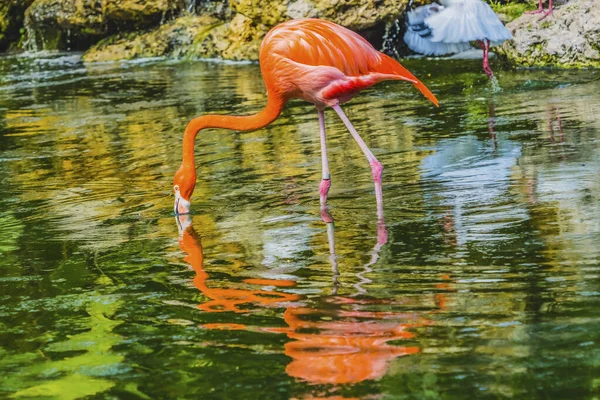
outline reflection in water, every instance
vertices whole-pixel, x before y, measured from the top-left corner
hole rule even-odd
[[[401,313],[369,310],[372,306],[383,304],[381,300],[336,295],[339,271],[335,250],[335,234],[333,217],[326,209],[322,209],[322,219],[326,223],[333,279],[333,292],[331,297],[325,297],[321,304],[308,301],[301,296],[281,292],[285,288],[294,288],[295,281],[270,279],[245,279],[244,283],[252,287],[273,287],[281,290],[213,288],[208,285],[209,276],[203,269],[204,258],[199,236],[192,226],[192,217],[188,215],[176,216],[180,248],[188,255],[183,259],[195,270],[194,286],[209,299],[197,307],[205,312],[247,312],[251,310],[242,306],[274,307],[279,308],[284,306],[283,319],[288,326],[284,328],[270,327],[259,328],[265,332],[284,334],[293,341],[285,343],[285,354],[293,359],[285,369],[290,376],[315,384],[339,384],[356,383],[380,378],[385,375],[390,361],[398,357],[418,353],[420,347],[412,345],[404,346],[388,342],[412,340],[415,336],[411,328],[432,324],[418,313],[412,312]],[[381,241],[382,235],[378,235],[378,241],[372,251],[371,259],[357,275],[360,281],[355,284],[356,295],[366,295],[366,290],[360,284],[372,282],[364,274],[372,271],[371,266],[376,263],[385,241]],[[208,329],[246,330],[249,326],[229,323],[203,324]],[[434,301],[442,307],[445,301],[443,294],[437,294]],[[385,226],[378,226],[378,231],[385,230]],[[446,285],[440,285],[439,289],[446,289]],[[224,282],[228,287],[232,282]]]
[[[495,130],[495,112],[496,106],[493,101],[494,100],[490,100],[488,107],[489,107],[488,122],[488,130],[490,135],[490,139],[492,140],[494,147],[495,148],[497,148],[497,140]]]
[[[521,148],[519,144],[509,141],[501,141],[490,151],[486,142],[482,142],[475,136],[467,136],[458,140],[454,139],[440,141],[439,150],[424,159],[422,163],[423,174],[430,180],[430,185],[434,186],[430,194],[432,203],[438,203],[445,210],[442,225],[450,241],[460,248],[476,241],[505,239],[502,233],[503,227],[526,218],[524,210],[517,207],[509,209],[503,206],[505,193],[510,185],[510,174],[521,154]],[[491,139],[496,143],[495,136]]]
[[[556,143],[555,132],[555,126],[559,136],[559,142],[564,144],[564,137],[563,130],[562,121],[558,107],[554,105],[549,107],[549,114],[548,123],[550,134],[550,139],[553,144]]]
[[[367,380],[381,378],[386,372],[390,361],[401,356],[417,353],[419,348],[414,346],[391,345],[387,342],[414,338],[414,334],[407,330],[419,323],[417,315],[410,313],[405,314],[361,311],[363,307],[367,308],[369,303],[343,297],[332,299],[335,303],[331,308],[316,309],[305,307],[291,307],[286,309],[283,317],[289,328],[282,330],[292,341],[285,344],[285,354],[294,359],[285,370],[289,375],[316,384],[334,384],[357,383]]]
[[[265,105],[259,66],[146,60],[135,63],[84,65],[73,55],[50,54],[45,58],[0,56],[0,376],[0,398],[32,398],[73,388],[61,397],[221,399],[393,398],[400,399],[475,398],[479,399],[592,398],[599,387],[600,225],[600,85],[596,71],[505,70],[497,74],[503,90],[493,94],[473,61],[405,60],[410,69],[429,77],[433,89],[445,101],[434,111],[414,93],[383,83],[347,105],[348,116],[384,166],[387,228],[376,226],[373,187],[360,151],[334,113],[327,115],[329,163],[336,176],[328,206],[337,220],[319,214],[317,188],[321,176],[319,126],[312,107],[293,101],[273,126],[249,133],[207,131],[196,153],[205,161],[199,168],[198,199],[194,224],[203,241],[182,222],[179,247],[175,241],[169,182],[179,163],[181,129],[192,116],[210,113],[250,114]]]
[[[196,274],[193,282],[195,287],[210,299],[198,305],[199,309],[208,312],[234,312],[238,313],[249,311],[243,306],[259,306],[266,307],[279,305],[283,302],[289,302],[299,300],[300,296],[268,290],[255,290],[224,288],[212,288],[207,285],[209,276],[204,270],[203,266],[204,258],[200,238],[192,226],[192,218],[188,215],[175,216],[177,222],[180,236],[179,240],[180,248],[189,255],[183,260],[191,265]],[[295,282],[288,280],[260,279],[245,279],[243,283],[253,286],[262,286],[289,287],[294,286]]]

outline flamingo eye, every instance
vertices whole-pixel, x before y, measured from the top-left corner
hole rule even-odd
[[[181,191],[180,190],[179,185],[175,184],[173,188],[175,192]]]

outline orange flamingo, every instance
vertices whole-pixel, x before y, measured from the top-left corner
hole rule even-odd
[[[371,166],[376,195],[378,221],[383,222],[383,206],[381,180],[382,166],[354,128],[340,107],[342,103],[347,102],[362,90],[384,80],[402,80],[410,82],[437,106],[437,99],[426,86],[395,60],[377,51],[362,36],[331,22],[315,19],[304,19],[285,22],[273,28],[263,40],[260,51],[260,65],[268,96],[266,108],[256,114],[247,116],[206,115],[192,119],[185,129],[182,150],[182,163],[174,178],[175,203],[174,208],[175,214],[189,214],[190,201],[196,182],[196,174],[194,160],[194,142],[198,131],[208,128],[221,128],[244,131],[262,128],[277,119],[287,101],[293,98],[299,98],[315,104],[318,111],[322,157],[322,178],[320,186],[320,199],[322,209],[326,206],[327,195],[331,184],[325,138],[324,109],[329,106],[335,110],[365,155]]]

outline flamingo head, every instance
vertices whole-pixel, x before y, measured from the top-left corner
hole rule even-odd
[[[182,164],[176,173],[174,178],[173,187],[175,197],[174,208],[175,215],[189,214],[191,205],[190,200],[194,190],[196,181],[196,174],[194,166],[187,166],[186,164]]]

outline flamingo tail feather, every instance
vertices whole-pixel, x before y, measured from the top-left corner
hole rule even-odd
[[[437,99],[433,93],[418,79],[409,71],[405,68],[398,62],[392,58],[386,55],[382,55],[382,63],[378,66],[377,71],[378,72],[386,74],[393,74],[398,76],[402,79],[413,81],[413,85],[428,99],[439,108],[439,103]]]

